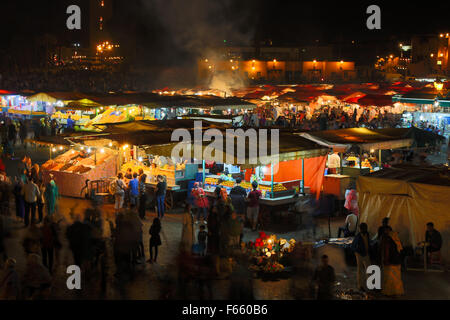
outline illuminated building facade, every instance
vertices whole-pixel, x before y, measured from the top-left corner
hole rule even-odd
[[[320,61],[316,60],[308,61],[281,61],[277,59],[267,60],[259,60],[255,59],[247,60],[238,60],[234,59],[210,61],[207,57],[198,61],[198,79],[201,81],[211,78],[214,74],[219,74],[237,77],[246,80],[278,82],[279,83],[297,81],[326,81],[335,80],[348,81],[356,79],[356,72],[354,62],[344,61]]]
[[[448,61],[449,56],[450,38],[449,32],[444,32],[439,34],[415,36],[412,39],[412,55],[411,74],[417,77],[423,77],[431,75],[435,75],[450,76],[450,67]]]

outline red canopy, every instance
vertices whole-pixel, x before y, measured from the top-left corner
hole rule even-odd
[[[366,106],[376,106],[380,107],[387,106],[391,106],[392,104],[392,96],[388,95],[380,95],[368,94],[363,97],[359,98],[357,102],[359,105]]]

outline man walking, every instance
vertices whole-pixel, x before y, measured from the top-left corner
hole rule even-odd
[[[33,223],[35,222],[36,206],[39,195],[40,197],[40,192],[38,186],[33,182],[31,177],[27,177],[27,183],[23,186],[22,191],[22,195],[24,196],[25,204],[25,215],[24,220],[26,228],[29,224],[30,218],[30,211],[31,213],[31,222]]]

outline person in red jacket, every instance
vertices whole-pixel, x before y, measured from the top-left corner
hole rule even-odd
[[[194,182],[194,189],[193,187],[192,193],[194,197],[194,201],[197,208],[197,224],[200,220],[201,214],[203,214],[203,222],[206,223],[208,213],[207,212],[209,202],[205,192],[200,186],[198,182]]]

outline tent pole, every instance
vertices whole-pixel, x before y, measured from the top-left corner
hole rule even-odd
[[[340,169],[339,174],[341,174],[342,176],[343,172],[343,152],[340,152]]]
[[[360,175],[362,171],[361,154],[361,148],[359,148],[358,159],[359,157],[359,163]]]
[[[273,199],[274,185],[274,180],[273,167],[273,163],[271,163],[271,196]]]
[[[303,196],[304,192],[304,158],[302,158],[302,176],[300,188],[300,192]]]
[[[381,160],[382,151],[383,150],[379,149],[379,167],[381,170],[382,166],[382,158]]]
[[[202,160],[202,185],[204,185],[205,181],[205,160]]]

